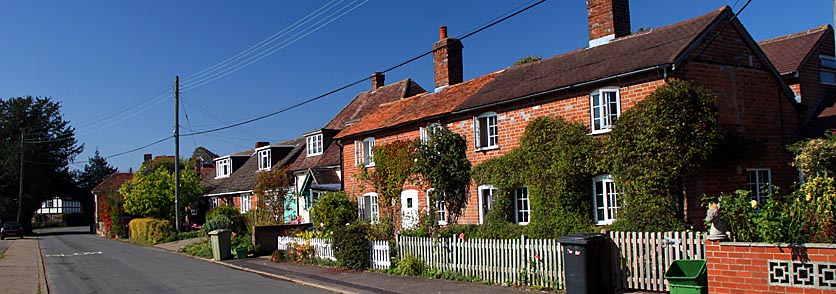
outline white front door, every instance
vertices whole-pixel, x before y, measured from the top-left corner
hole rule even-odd
[[[418,190],[406,190],[401,192],[401,199],[402,225],[403,229],[409,229],[414,227],[418,225],[419,218],[418,211],[419,202],[418,201]]]

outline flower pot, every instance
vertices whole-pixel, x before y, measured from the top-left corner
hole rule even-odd
[[[239,248],[235,248],[234,250],[234,254],[236,259],[243,259],[247,257],[247,249]]]

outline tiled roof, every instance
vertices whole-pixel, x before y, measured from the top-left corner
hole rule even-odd
[[[344,138],[384,128],[393,127],[404,124],[449,113],[464,100],[475,93],[495,78],[501,76],[501,72],[494,72],[468,81],[443,88],[438,93],[431,93],[421,94],[382,105],[364,117],[359,121],[349,126],[339,133],[335,138]]]
[[[258,155],[252,150],[248,150],[234,153],[231,155],[249,155],[246,161],[232,173],[229,177],[221,178],[216,178],[214,175],[210,174],[202,178],[200,185],[204,191],[204,195],[221,194],[248,191],[252,190],[256,183],[256,174],[258,170]],[[304,138],[300,138],[278,143],[275,146],[294,146],[285,148],[292,148],[286,155],[273,164],[273,168],[281,168],[291,163],[301,151],[304,146]]]
[[[374,110],[381,104],[399,100],[406,97],[426,92],[422,87],[410,79],[406,79],[395,83],[383,86],[374,91],[361,92],[327,124],[323,129],[340,130],[344,128],[346,123],[359,119]],[[335,166],[340,164],[340,150],[333,141],[326,146],[322,154],[308,157],[304,151],[292,165],[290,169],[295,171],[308,169],[316,167]]]
[[[613,40],[606,44],[586,49],[580,49],[536,62],[508,68],[506,71],[456,108],[456,112],[510,100],[516,98],[615,76],[653,67],[675,63],[691,44],[723,14],[731,15],[731,9],[727,6],[706,14],[674,24],[653,29]]]
[[[376,108],[381,104],[412,96],[420,93],[427,92],[419,85],[410,79],[406,79],[401,81],[381,87],[374,91],[369,91],[360,93],[327,124],[323,127],[326,129],[340,130],[345,128],[346,122],[357,120]]]
[[[95,194],[108,194],[114,192],[118,193],[118,191],[124,183],[132,179],[134,174],[128,173],[117,172],[110,175],[103,180],[100,184],[93,188],[91,192]]]
[[[832,31],[829,24],[805,31],[760,41],[759,44],[764,52],[775,66],[780,74],[789,74],[798,71],[799,68],[825,34]]]
[[[316,184],[320,185],[331,184],[340,184],[341,182],[340,178],[335,169],[331,168],[315,168],[310,170],[311,171],[315,180]]]

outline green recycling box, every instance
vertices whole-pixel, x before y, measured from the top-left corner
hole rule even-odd
[[[707,285],[706,260],[676,260],[668,269],[664,276],[668,281],[671,294],[701,294],[708,293]]]

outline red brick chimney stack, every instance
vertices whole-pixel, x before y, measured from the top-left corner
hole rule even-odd
[[[372,83],[372,91],[374,91],[381,87],[385,85],[385,75],[380,72],[376,72],[372,75],[371,79]]]
[[[267,142],[256,142],[255,147],[256,149],[267,146],[271,143]]]
[[[588,19],[589,37],[590,35],[589,48],[604,44],[615,38],[626,36],[631,34],[630,16],[629,9],[629,0],[587,0]]]
[[[463,46],[460,39],[448,37],[446,25],[439,28],[439,34],[440,40],[435,43],[433,48],[435,90],[448,86],[457,84],[463,82],[463,65],[462,52]]]

